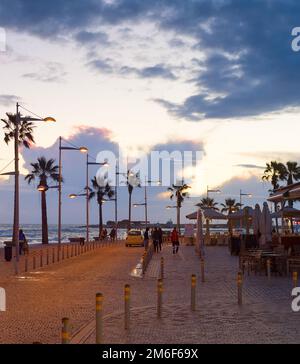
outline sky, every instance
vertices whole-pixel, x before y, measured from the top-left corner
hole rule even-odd
[[[200,157],[195,167],[185,166],[183,171],[178,171],[178,179],[183,175],[191,187],[191,198],[184,203],[182,217],[195,210],[195,205],[206,192],[207,187],[221,189],[221,194],[210,196],[221,202],[230,196],[239,200],[239,191],[253,194],[252,199],[244,198],[246,204],[263,203],[271,186],[261,181],[264,166],[269,160],[299,161],[298,137],[300,133],[299,117],[300,95],[299,53],[292,50],[292,29],[300,25],[300,2],[291,0],[238,0],[148,0],[55,0],[49,1],[27,0],[0,0],[0,114],[3,119],[6,112],[14,112],[16,102],[39,115],[56,117],[56,124],[37,123],[34,134],[36,143],[31,150],[21,150],[21,171],[24,176],[30,171],[30,163],[41,155],[58,159],[58,136],[78,146],[86,145],[95,158],[100,151],[121,152],[129,157],[130,165],[153,151],[176,151],[197,153]],[[84,201],[80,199],[70,201],[67,194],[81,191],[85,184],[84,156],[66,152],[63,156],[63,172],[65,180],[63,191],[63,223],[84,223]],[[28,186],[21,176],[21,223],[40,223],[40,198],[35,186]],[[175,220],[175,211],[164,209],[170,202],[165,186],[149,188],[149,217],[152,222]],[[13,179],[1,178],[0,183],[0,223],[12,222]],[[49,222],[54,224],[57,219],[57,191],[48,191]],[[13,145],[0,144],[0,171],[13,159]],[[126,187],[120,187],[119,217],[126,219],[128,215]],[[143,188],[135,188],[133,202],[143,202]],[[113,203],[105,206],[105,219],[113,219]],[[90,215],[93,223],[97,222],[97,206],[93,201]],[[143,219],[143,209],[134,209],[134,219]]]

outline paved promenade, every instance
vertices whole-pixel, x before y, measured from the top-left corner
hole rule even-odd
[[[104,321],[104,343],[111,343],[196,343],[300,343],[300,313],[292,313],[291,308],[291,291],[292,283],[290,278],[274,277],[269,282],[265,276],[256,276],[245,277],[244,290],[244,304],[241,308],[237,304],[236,278],[238,263],[238,258],[229,256],[227,248],[219,247],[210,247],[206,249],[206,283],[200,283],[200,274],[199,259],[195,256],[193,247],[182,247],[179,256],[173,256],[169,247],[161,254],[165,257],[164,304],[162,319],[158,320],[156,316],[156,281],[159,271],[160,254],[153,259],[146,276],[141,282],[133,285],[132,290],[132,312],[131,317],[132,323],[130,332],[124,331],[123,311],[106,317]],[[190,310],[190,298],[191,276],[194,272],[198,276],[197,297],[197,309],[195,313]],[[93,333],[86,343],[93,343],[96,337]],[[141,303],[141,297],[146,298],[146,304]]]
[[[179,256],[172,256],[170,247],[165,247],[163,251],[154,257],[144,278],[136,278],[131,275],[132,270],[138,262],[143,252],[141,248],[127,248],[120,246],[99,249],[46,268],[29,273],[26,277],[0,277],[0,286],[7,289],[8,311],[0,314],[0,343],[31,343],[35,341],[46,343],[60,343],[61,317],[69,317],[73,326],[72,330],[76,340],[91,343],[95,342],[94,323],[95,294],[100,291],[104,296],[104,343],[300,343],[300,313],[291,313],[291,291],[292,283],[290,278],[274,277],[269,282],[265,276],[245,276],[244,303],[242,307],[237,306],[236,288],[237,258],[229,255],[225,247],[210,247],[206,249],[206,282],[201,284],[199,275],[200,269],[199,258],[195,256],[194,247],[181,247]],[[156,286],[161,255],[165,257],[165,277],[164,282],[163,313],[161,321],[156,318]],[[125,283],[131,284],[132,296],[131,329],[127,333],[123,328],[123,293]],[[193,273],[197,274],[197,312],[190,311],[190,280]],[[84,336],[78,333],[86,332]]]

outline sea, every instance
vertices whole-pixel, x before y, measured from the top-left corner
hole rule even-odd
[[[35,224],[28,224],[21,227],[24,232],[29,244],[40,244],[42,240],[42,234],[41,225]],[[84,226],[74,225],[62,225],[62,242],[69,242],[69,238],[76,237],[86,237],[86,229]],[[0,247],[4,247],[3,242],[12,240],[13,227],[11,224],[0,224]],[[57,225],[49,225],[48,227],[49,243],[57,243],[58,239],[58,230]],[[90,235],[91,239],[99,235],[99,229],[96,227],[90,227]],[[118,229],[118,238],[123,240],[126,236],[126,229]],[[110,230],[111,229],[107,229],[109,234]]]

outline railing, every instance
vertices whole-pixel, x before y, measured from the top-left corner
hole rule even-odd
[[[124,243],[121,241],[112,242],[110,241],[103,241],[99,242],[92,242],[83,245],[79,243],[70,243],[59,245],[43,247],[40,249],[35,250],[28,254],[26,254],[22,260],[22,266],[20,263],[20,271],[26,273],[30,271],[61,262],[93,251],[97,249],[102,248],[119,245]]]

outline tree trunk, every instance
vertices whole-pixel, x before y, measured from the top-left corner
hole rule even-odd
[[[104,204],[100,203],[99,204],[99,237],[100,239],[103,228],[103,220],[102,205]]]
[[[132,193],[129,193],[129,217],[128,221],[129,219],[128,226],[128,230],[132,229],[131,228],[131,216],[132,200]]]
[[[49,243],[48,236],[48,231],[47,212],[46,195],[46,191],[42,191],[41,194],[41,204],[42,222],[42,242],[43,244],[47,244]]]
[[[210,234],[210,226],[209,219],[206,219],[206,234],[209,238]]]

